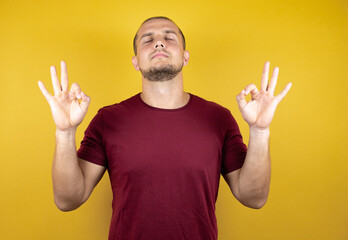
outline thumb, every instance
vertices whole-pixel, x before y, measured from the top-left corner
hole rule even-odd
[[[50,106],[51,106],[52,98],[53,98],[52,96],[47,90],[42,82],[43,81],[38,81],[38,85],[42,93],[46,99]]]
[[[241,111],[244,108],[247,103],[245,99],[245,90],[243,89],[236,97],[237,103]]]
[[[80,105],[82,110],[86,113],[88,109],[91,99],[90,97],[85,94],[85,93],[81,91],[81,100]]]

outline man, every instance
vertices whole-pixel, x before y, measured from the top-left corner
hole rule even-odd
[[[59,83],[55,68],[51,66],[51,74],[54,91],[54,96],[49,94],[41,81],[39,86],[50,105],[56,126],[56,146],[52,169],[52,175],[55,203],[60,210],[67,211],[76,209],[88,199],[92,191],[107,169],[109,173],[113,194],[113,211],[109,235],[109,239],[217,239],[217,228],[215,210],[220,174],[224,177],[234,196],[244,205],[253,208],[261,208],[267,201],[269,190],[271,169],[269,151],[269,127],[278,103],[284,98],[292,85],[288,84],[278,96],[273,97],[279,69],[275,67],[271,80],[268,86],[269,61],[265,64],[262,76],[260,92],[253,83],[244,88],[237,97],[238,105],[243,117],[250,127],[250,134],[248,150],[244,144],[237,125],[229,110],[215,103],[207,101],[195,95],[183,91],[183,82],[182,67],[188,64],[189,52],[185,50],[185,39],[181,31],[173,21],[164,17],[155,17],[147,20],[141,25],[134,39],[134,49],[135,55],[132,59],[134,67],[142,73],[142,92],[120,103],[105,107],[99,110],[87,129],[80,148],[76,154],[75,137],[76,128],[82,122],[91,100],[81,89],[78,84],[73,83],[69,92],[66,64],[61,61],[61,83]],[[245,97],[248,93],[253,98],[247,103]]]

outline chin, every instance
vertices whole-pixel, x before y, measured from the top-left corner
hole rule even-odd
[[[159,63],[160,64],[156,64],[151,67],[150,68],[154,70],[160,70],[167,69],[171,69],[175,68],[175,66],[171,64]]]

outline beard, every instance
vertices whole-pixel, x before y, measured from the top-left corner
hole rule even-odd
[[[155,82],[159,82],[168,81],[172,79],[177,76],[177,74],[181,71],[183,67],[183,62],[181,65],[177,66],[172,65],[168,64],[163,66],[156,67],[152,67],[146,70],[140,68],[141,74],[142,72],[143,77],[150,81]]]

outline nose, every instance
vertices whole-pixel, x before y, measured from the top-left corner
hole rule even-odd
[[[156,49],[166,48],[165,47],[165,46],[161,41],[157,41],[157,42],[154,47]]]

